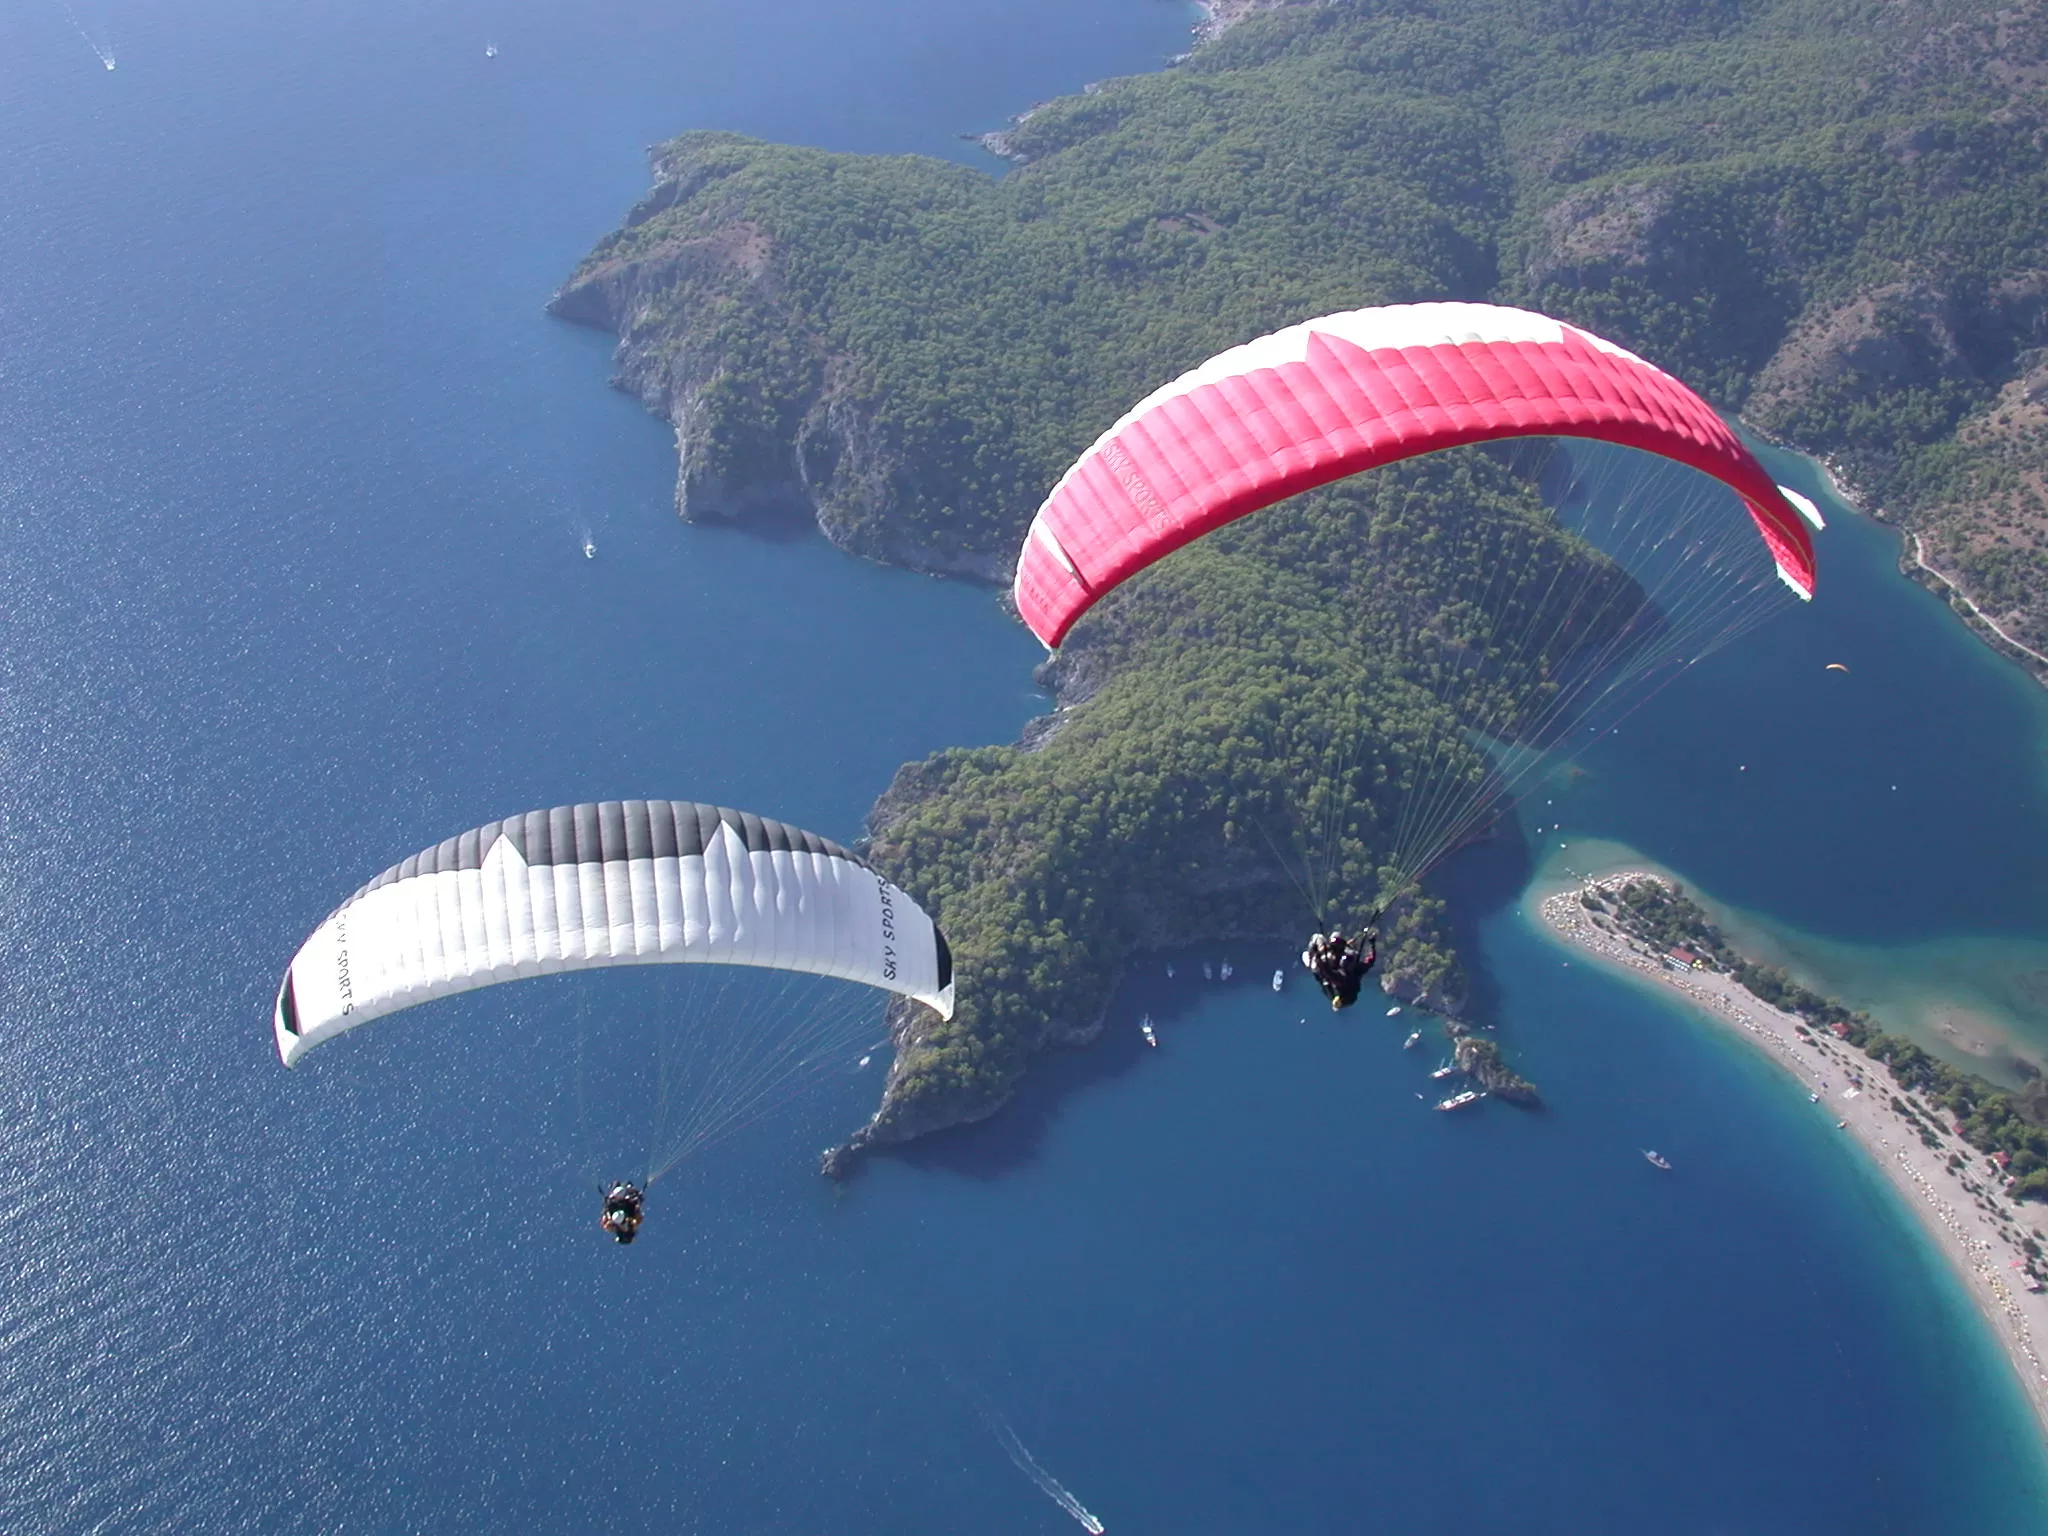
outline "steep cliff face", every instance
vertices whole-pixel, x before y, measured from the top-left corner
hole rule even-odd
[[[782,526],[814,523],[838,546],[862,557],[938,574],[996,583],[1009,575],[1004,553],[918,537],[890,512],[915,486],[917,473],[876,415],[862,359],[832,341],[802,298],[792,294],[789,248],[754,215],[749,198],[761,190],[742,146],[724,135],[689,135],[656,152],[654,189],[549,301],[551,314],[617,335],[614,383],[672,424],[678,452],[676,510],[684,519]]]
[[[685,519],[741,521],[817,515],[799,444],[825,415],[831,358],[785,301],[781,255],[761,226],[709,199],[697,218],[640,239],[649,219],[692,200],[704,179],[686,156],[671,155],[656,163],[657,187],[630,217],[624,232],[594,254],[548,305],[558,317],[612,332],[619,338],[614,383],[673,425],[678,451],[677,510]],[[773,359],[745,346],[748,338],[776,337]]]

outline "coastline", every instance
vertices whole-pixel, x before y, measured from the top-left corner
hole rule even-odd
[[[1966,587],[1927,560],[1922,535],[1889,516],[1848,478],[1837,458],[1814,454],[1796,445],[1779,441],[1744,421],[1743,428],[1756,432],[1775,448],[1804,458],[1818,468],[1832,496],[1853,512],[1891,528],[1900,538],[1899,573],[1941,599],[1961,624],[1995,653],[2018,665],[2043,686],[2048,686],[2048,656],[2019,641],[1980,607]]]
[[[1215,41],[1236,25],[1256,12],[1298,2],[1298,0],[1195,0],[1195,8],[1200,17],[1193,29],[1197,46]]]
[[[1586,887],[1610,892],[1636,879],[1669,883],[1660,873],[1634,870],[1603,875],[1543,897],[1536,906],[1544,931],[1603,963],[1660,985],[1746,1038],[1819,1098],[1813,1107],[1838,1122],[1883,1173],[1950,1265],[2003,1350],[2048,1439],[2048,1374],[2038,1341],[2048,1339],[2048,1292],[2029,1292],[2022,1284],[2025,1239],[2041,1240],[2048,1213],[2028,1210],[2005,1199],[2000,1165],[1949,1133],[1946,1113],[1893,1081],[1882,1063],[1756,997],[1731,978],[1713,971],[1682,969],[1644,945],[1596,923],[1577,898]],[[1930,1148],[1895,1099],[1936,1129],[1939,1146]],[[1952,1156],[1961,1157],[1960,1170],[1947,1166]]]
[[[1941,593],[1952,609],[1960,605],[1965,612],[1959,614],[1966,626],[1981,631],[1988,630],[1996,641],[1987,641],[1995,651],[2002,645],[2007,651],[2020,653],[2021,662],[2039,681],[2048,682],[2048,656],[2026,645],[2007,632],[2000,624],[1985,613],[1962,585],[1927,560],[1922,536],[1916,531],[1906,534],[1913,565],[1940,584]]]

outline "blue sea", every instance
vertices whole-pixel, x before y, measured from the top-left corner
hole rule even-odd
[[[634,1249],[604,1243],[568,1131],[567,991],[536,983],[390,1020],[284,1073],[269,1042],[269,995],[295,945],[342,894],[411,849],[507,812],[581,798],[661,794],[742,804],[846,839],[898,764],[947,744],[1005,741],[1045,705],[1028,680],[1038,649],[981,591],[863,565],[825,546],[679,525],[668,431],[606,385],[609,339],[548,320],[540,304],[645,187],[644,145],[691,126],[842,148],[977,157],[958,137],[1091,79],[1152,68],[1185,45],[1189,13],[1166,0],[758,0],[754,3],[0,0],[0,1084],[0,1531],[1052,1533],[1072,1528],[999,1431],[1117,1532],[1965,1533],[2043,1529],[2048,1473],[2035,1427],[1959,1289],[1884,1188],[1786,1081],[1703,1023],[1569,961],[1523,915],[1539,854],[1503,839],[1451,870],[1507,1043],[1552,1107],[1430,1114],[1427,1053],[1400,1051],[1400,1021],[1321,1013],[1264,981],[1285,955],[1244,948],[1233,985],[1201,983],[1199,953],[1127,978],[1100,1046],[1054,1060],[1001,1117],[830,1186],[813,1160],[873,1105],[877,1076],[849,1069],[663,1181]],[[1834,955],[2048,942],[2041,696],[1891,572],[1884,532],[1842,517],[1822,545],[1827,594],[1675,687],[1588,760],[1563,835],[1640,848],[1782,940]],[[618,1012],[659,1009],[667,993],[612,975],[590,994]],[[1837,658],[1856,690],[1817,691]]]

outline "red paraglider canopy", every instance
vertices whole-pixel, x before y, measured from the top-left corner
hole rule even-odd
[[[1037,513],[1019,558],[1014,587],[1019,612],[1039,639],[1052,648],[1099,597],[1151,563],[1221,525],[1297,493],[1364,470],[1453,446],[1517,436],[1577,436],[1640,449],[1690,466],[1729,484],[1744,500],[1784,580],[1804,599],[1815,590],[1814,549],[1801,517],[1820,526],[1813,503],[1776,485],[1711,406],[1679,381],[1611,343],[1557,320],[1505,306],[1445,302],[1364,309],[1311,320],[1225,352],[1143,400],[1070,468]]]

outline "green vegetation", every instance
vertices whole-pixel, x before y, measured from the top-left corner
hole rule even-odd
[[[1596,897],[1586,901],[1590,909],[1612,912],[1622,930],[1661,949],[1680,944],[1701,956],[1711,967],[1729,974],[1760,1000],[1828,1030],[1888,1068],[1892,1080],[1946,1111],[1947,1126],[1932,1125],[1894,1096],[1891,1103],[1909,1118],[1925,1144],[1938,1148],[1943,1131],[1956,1126],[1968,1145],[2005,1161],[2013,1198],[2048,1201],[2048,1099],[2039,1076],[2016,1094],[1939,1060],[1907,1039],[1878,1029],[1865,1012],[1853,1011],[1796,983],[1780,968],[1752,963],[1733,950],[1702,908],[1675,885],[1637,880],[1616,893],[1611,903]]]
[[[1001,179],[933,160],[835,155],[703,132],[661,150],[656,194],[586,260],[564,297],[631,271],[631,301],[613,315],[643,352],[628,372],[684,389],[699,473],[777,479],[802,488],[855,547],[956,545],[1004,555],[1066,461],[1132,399],[1222,346],[1301,316],[1368,303],[1450,295],[1523,302],[1591,324],[1813,451],[1842,455],[1875,494],[1932,506],[1969,470],[1941,448],[2042,340],[2048,254],[2048,172],[2038,98],[2048,21],[1976,0],[1721,0],[1355,0],[1266,11],[1177,68],[1044,105],[1002,138],[1023,166]]]
[[[814,513],[836,542],[873,558],[1000,579],[1034,508],[1067,463],[1132,401],[1222,347],[1308,314],[1414,298],[1490,298],[1558,312],[1624,342],[1770,430],[1842,459],[1862,483],[1939,534],[2040,493],[2041,436],[1984,431],[2048,333],[2048,169],[2039,91],[2048,67],[2048,11],[1957,0],[1332,0],[1263,11],[1176,68],[1042,106],[1000,137],[1018,166],[1002,178],[928,159],[843,156],[697,132],[659,150],[656,189],[557,295],[557,312],[620,332],[620,380],[677,424],[685,514],[748,518],[778,505]],[[1336,887],[1355,910],[1383,885],[1388,808],[1420,751],[1463,746],[1421,684],[1456,637],[1489,632],[1454,587],[1455,561],[1485,547],[1539,569],[1581,559],[1501,462],[1467,455],[1243,524],[1127,588],[1076,635],[1051,675],[1068,707],[1042,748],[950,751],[908,771],[877,811],[875,857],[936,908],[962,955],[961,1016],[913,1042],[885,1113],[909,1127],[1000,1100],[1032,1050],[1093,1020],[1118,965],[1140,945],[1229,933],[1297,932],[1309,915],[1280,872],[1303,797],[1349,804]],[[1936,544],[1959,576],[2022,608],[2041,601],[2041,553],[1993,532]],[[1391,967],[1410,986],[1456,991],[1456,968],[1425,902],[1404,915]],[[1508,718],[1539,701],[1560,656],[1489,681]],[[1392,559],[1394,529],[1451,530],[1412,561]]]
[[[1585,580],[1623,580],[1596,555],[1557,530],[1547,510],[1509,467],[1482,453],[1449,454],[1335,488],[1227,531],[1140,576],[1090,614],[1061,665],[1083,667],[1100,686],[1038,745],[949,751],[907,769],[875,813],[870,857],[928,904],[948,933],[960,965],[959,1012],[920,1036],[892,1093],[889,1114],[916,1124],[932,1102],[979,1105],[1001,1099],[1047,1035],[1092,1022],[1118,969],[1138,947],[1236,934],[1300,938],[1318,916],[1288,872],[1301,866],[1304,793],[1336,795],[1347,812],[1329,848],[1342,907],[1326,915],[1354,923],[1400,879],[1387,865],[1396,821],[1417,778],[1478,780],[1484,765],[1437,694],[1432,671],[1471,615],[1475,575],[1505,567],[1527,575],[1489,594],[1497,611],[1514,614],[1561,602]],[[1391,912],[1381,944],[1383,974],[1404,993],[1454,1004],[1463,987],[1438,931],[1438,903],[1411,897]],[[1531,708],[1548,695],[1542,677],[1584,637],[1555,617],[1529,627],[1559,632],[1549,652],[1489,675],[1493,688]]]
[[[1458,1068],[1472,1077],[1484,1091],[1496,1098],[1526,1106],[1535,1106],[1540,1100],[1535,1086],[1514,1072],[1507,1064],[1497,1042],[1467,1033],[1456,1038],[1453,1059]]]

